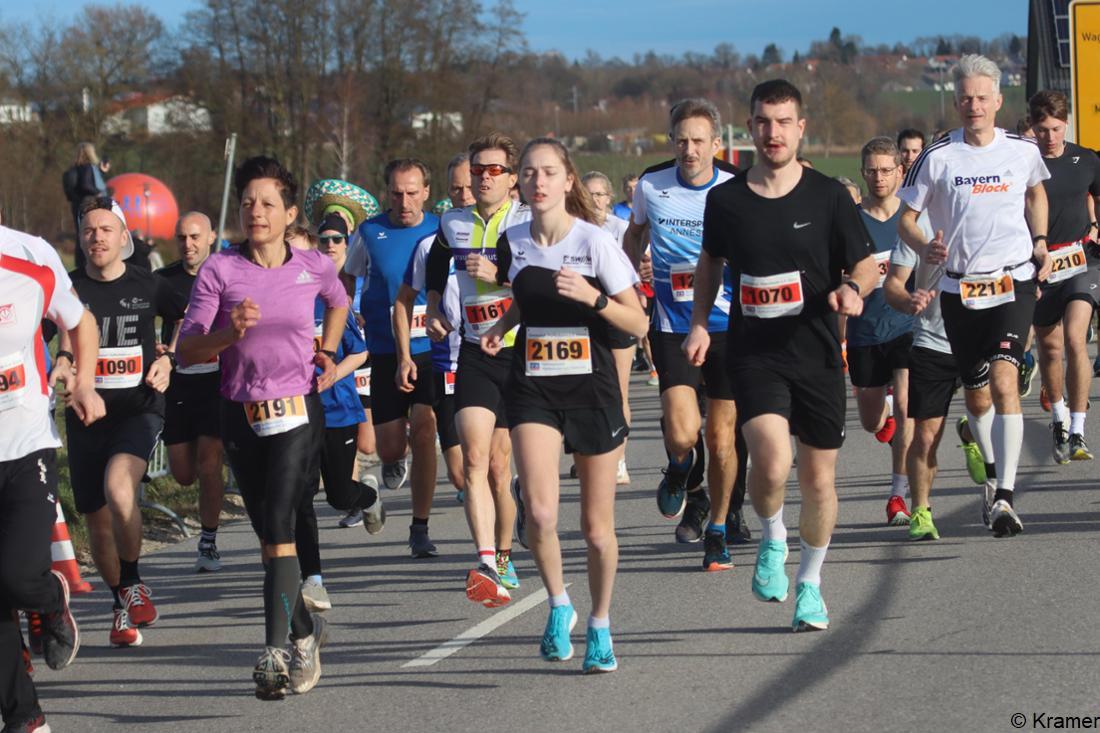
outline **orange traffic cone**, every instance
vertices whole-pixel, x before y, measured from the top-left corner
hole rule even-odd
[[[56,503],[57,517],[52,533],[51,542],[51,550],[52,568],[64,575],[69,584],[71,593],[86,593],[92,591],[92,586],[81,578],[73,547],[63,513],[60,501]]]

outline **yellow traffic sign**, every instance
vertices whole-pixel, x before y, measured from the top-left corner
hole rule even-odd
[[[1100,149],[1100,0],[1074,0],[1069,7],[1072,86],[1072,104],[1077,144],[1093,149]]]

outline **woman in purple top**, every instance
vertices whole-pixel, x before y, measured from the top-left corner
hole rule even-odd
[[[218,355],[222,370],[221,432],[230,464],[239,483],[249,517],[261,543],[265,569],[264,592],[266,647],[253,672],[258,699],[281,699],[289,688],[298,694],[309,691],[320,676],[319,650],[327,638],[323,618],[309,614],[302,600],[299,585],[299,567],[292,531],[303,492],[317,480],[324,416],[318,392],[332,386],[336,372],[333,358],[344,328],[348,299],[330,259],[317,251],[292,250],[284,241],[286,229],[296,218],[297,185],[292,175],[273,158],[257,157],[245,161],[235,172],[235,185],[240,204],[241,225],[248,239],[240,245],[211,256],[199,271],[176,351],[180,363],[202,363]],[[326,305],[321,350],[314,354],[314,302],[319,297]],[[285,650],[289,630],[291,651]]]

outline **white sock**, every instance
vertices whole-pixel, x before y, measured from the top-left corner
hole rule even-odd
[[[995,452],[992,437],[992,427],[995,416],[995,410],[991,407],[985,414],[979,417],[968,411],[969,423],[970,430],[981,451],[985,463],[995,463]]]
[[[801,541],[801,554],[799,566],[796,577],[796,588],[799,583],[806,582],[816,585],[820,585],[821,581],[820,575],[822,566],[826,555],[828,544],[822,547],[815,547],[808,545],[805,541]]]
[[[1061,423],[1064,427],[1068,421],[1068,412],[1065,401],[1066,400],[1062,399],[1056,403],[1052,403],[1051,408],[1053,422]]]
[[[996,415],[993,422],[992,435],[996,459],[996,469],[998,481],[998,489],[1013,491],[1023,439],[1024,425],[1022,413],[1013,415]]]
[[[548,602],[551,608],[570,605],[570,598],[567,592],[563,590],[561,594],[549,596]]]
[[[599,629],[608,629],[610,626],[610,620],[609,616],[599,618],[590,615],[588,621],[588,628]]]
[[[888,416],[894,416],[894,398],[892,393],[888,393],[885,398],[885,403],[887,408],[887,412]]]
[[[772,540],[786,542],[787,538],[787,531],[783,522],[783,507],[781,506],[778,512],[773,517],[762,517],[758,515],[762,524],[762,540],[767,541]]]
[[[1069,432],[1072,434],[1084,435],[1086,414],[1085,412],[1072,412],[1070,415],[1070,427]]]
[[[317,574],[315,575],[311,575],[307,577],[305,582],[309,582],[312,581],[318,585],[323,586],[323,580],[322,575]]]
[[[898,474],[892,474],[891,493],[891,497],[904,497],[908,489],[908,477],[904,474]]]
[[[493,547],[478,547],[477,552],[479,561],[495,569],[496,549]]]

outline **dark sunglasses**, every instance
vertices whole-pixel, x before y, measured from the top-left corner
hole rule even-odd
[[[480,177],[487,171],[491,177],[497,177],[506,173],[512,174],[514,169],[500,164],[493,164],[485,165],[475,164],[470,166],[470,172],[475,177]]]
[[[346,237],[342,235],[323,235],[318,237],[321,244],[325,244],[329,243],[334,244],[340,244],[345,243]]]

